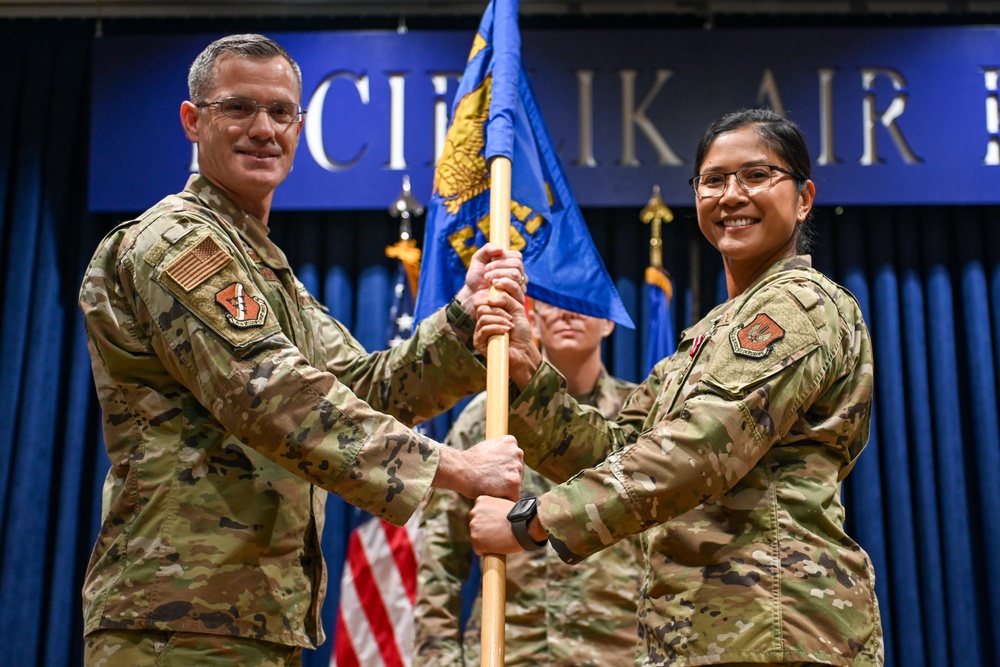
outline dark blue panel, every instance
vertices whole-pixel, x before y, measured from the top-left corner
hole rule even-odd
[[[1000,144],[996,124],[997,83],[992,71],[1000,68],[1000,26],[894,29],[847,29],[524,31],[522,55],[569,180],[581,206],[630,206],[646,201],[651,184],[661,184],[663,198],[670,205],[690,205],[692,196],[686,183],[698,138],[709,121],[734,108],[767,104],[784,111],[804,128],[816,164],[817,204],[1000,203],[1000,164]],[[294,169],[275,197],[276,209],[381,209],[396,196],[401,172],[411,175],[414,193],[424,202],[431,197],[435,139],[435,109],[448,110],[472,42],[468,31],[290,33],[273,35],[301,63],[304,79],[303,105],[309,109]],[[192,162],[192,148],[180,128],[178,109],[186,95],[186,70],[196,54],[216,35],[152,36],[101,37],[94,44],[90,201],[92,210],[140,210],[182,185]],[[396,145],[391,145],[391,111],[394,94],[404,114]],[[580,79],[590,77],[592,94],[582,97]],[[446,87],[436,90],[433,77],[445,74]]]

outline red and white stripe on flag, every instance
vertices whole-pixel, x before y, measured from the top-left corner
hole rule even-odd
[[[351,534],[343,575],[331,667],[408,667],[411,663],[411,652],[413,640],[413,618],[416,593],[417,557],[419,546],[419,510],[403,528],[374,518],[362,523]]]

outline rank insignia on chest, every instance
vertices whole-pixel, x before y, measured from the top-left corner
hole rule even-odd
[[[759,313],[750,323],[736,325],[730,332],[729,338],[734,353],[740,355],[752,358],[762,358],[767,356],[771,353],[774,343],[784,337],[785,331],[771,317],[764,313]]]
[[[267,305],[265,301],[258,297],[248,294],[242,283],[233,283],[216,293],[215,300],[225,312],[225,316],[228,322],[237,328],[259,327],[264,324],[267,313]]]

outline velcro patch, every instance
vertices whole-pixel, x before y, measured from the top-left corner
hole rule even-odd
[[[261,298],[248,294],[242,283],[235,282],[216,293],[215,300],[223,309],[227,321],[232,325],[239,328],[260,327],[264,324],[268,310],[266,302]]]
[[[183,254],[166,268],[165,273],[173,279],[185,292],[189,292],[222,268],[230,261],[231,257],[210,235]]]
[[[765,313],[760,313],[747,325],[742,324],[734,326],[730,333],[729,339],[734,353],[740,355],[752,358],[762,358],[768,356],[773,348],[773,344],[785,336],[785,330]]]

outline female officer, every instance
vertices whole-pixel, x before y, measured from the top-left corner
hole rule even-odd
[[[868,438],[873,381],[872,349],[860,308],[851,294],[811,267],[806,229],[815,195],[808,151],[798,126],[769,110],[743,110],[724,116],[709,127],[698,146],[693,186],[700,230],[723,257],[729,298],[683,334],[676,354],[660,361],[613,421],[580,406],[565,392],[560,374],[537,355],[520,305],[505,295],[492,299],[481,293],[477,346],[496,333],[511,332],[511,376],[520,391],[512,403],[508,428],[525,451],[525,463],[563,483],[537,498],[512,502],[482,497],[472,512],[471,533],[477,553],[518,552],[525,532],[535,541],[548,541],[564,561],[574,563],[645,529],[646,573],[638,604],[639,641],[636,665],[882,665],[882,635],[870,558],[845,532],[840,483],[855,464]]]

